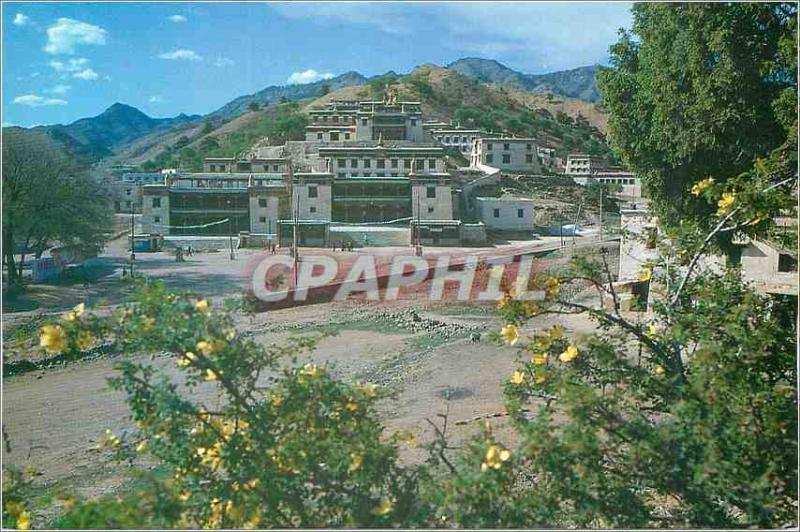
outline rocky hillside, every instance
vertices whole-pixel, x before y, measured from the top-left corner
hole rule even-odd
[[[605,139],[605,114],[593,103],[545,95],[540,95],[493,85],[487,85],[451,70],[432,65],[423,65],[407,75],[395,79],[401,99],[419,100],[427,119],[456,120],[463,125],[497,131],[507,131],[516,135],[537,138],[542,145],[555,148],[560,155],[575,151],[609,155]],[[200,124],[191,124],[164,134],[147,135],[118,154],[118,161],[139,165],[146,170],[177,166],[195,170],[201,168],[202,158],[210,156],[233,156],[243,153],[257,144],[279,145],[288,140],[302,140],[307,122],[307,112],[310,108],[323,105],[333,99],[352,99],[381,98],[387,79],[380,77],[361,85],[344,87],[317,98],[260,107],[248,107],[243,113],[228,120],[209,117]]]
[[[536,93],[549,93],[567,98],[578,99],[593,102],[600,102],[600,96],[596,83],[596,73],[599,67],[594,65],[539,75],[525,74],[512,69],[494,60],[478,58],[464,58],[449,64],[447,68],[468,77],[479,81]]]

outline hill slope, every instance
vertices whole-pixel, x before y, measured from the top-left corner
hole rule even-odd
[[[498,131],[505,130],[517,135],[537,138],[541,145],[555,148],[560,156],[574,150],[609,155],[604,135],[605,113],[592,103],[524,92],[495,85],[486,85],[451,70],[432,65],[423,65],[408,75],[397,78],[400,98],[420,101],[426,119],[457,120],[463,125]],[[205,156],[235,156],[259,143],[279,145],[288,140],[303,140],[309,108],[320,106],[333,99],[364,99],[381,97],[384,89],[383,79],[372,83],[343,87],[324,96],[248,110],[229,120],[206,120],[203,125],[189,124],[179,130],[144,137],[121,152],[117,158],[122,162],[141,165],[148,170],[177,166],[195,170],[199,169]]]
[[[478,58],[464,58],[451,63],[447,68],[470,78],[476,79],[484,83],[491,83],[538,93],[552,93],[565,97],[595,102],[600,102],[600,95],[596,83],[596,73],[599,67],[595,65],[538,75],[526,74],[516,71],[494,60]]]

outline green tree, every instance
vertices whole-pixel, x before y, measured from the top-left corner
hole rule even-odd
[[[201,131],[201,135],[207,135],[213,131],[214,131],[214,126],[212,122],[212,121],[207,119],[204,123],[203,127]]]
[[[3,184],[3,262],[6,269],[8,285],[15,287],[22,283],[22,274],[27,249],[43,249],[46,245],[58,243],[102,247],[105,237],[104,233],[110,226],[111,212],[108,199],[99,185],[90,178],[89,169],[44,135],[28,131],[7,130],[4,134],[2,150],[3,156],[2,180]],[[22,249],[19,262],[14,257],[18,247]]]
[[[248,110],[252,112],[256,112],[259,111],[260,107],[258,103],[259,102],[253,101],[248,104]]]
[[[641,176],[655,208],[664,222],[677,226],[680,221],[694,221],[706,228],[715,208],[684,193],[696,183],[710,177],[720,184],[752,168],[758,158],[766,156],[785,141],[797,119],[796,96],[796,66],[797,12],[795,3],[688,3],[666,4],[644,3],[634,5],[632,33],[622,32],[620,40],[611,49],[611,69],[602,69],[597,78],[609,114],[610,142],[625,164]]]
[[[330,93],[331,89],[329,85],[327,84],[322,84],[320,88],[320,93],[319,91],[320,96],[324,96]]]

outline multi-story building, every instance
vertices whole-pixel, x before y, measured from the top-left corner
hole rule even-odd
[[[355,129],[356,114],[358,110],[358,102],[335,100],[328,103],[325,107],[309,110],[309,123],[306,129],[306,142],[337,142],[349,140],[355,140],[356,128]]]
[[[450,148],[455,149],[465,154],[469,154],[476,139],[489,137],[487,133],[479,129],[470,129],[450,126],[450,127],[438,129],[433,129],[429,132],[432,138],[446,148]]]
[[[286,173],[288,166],[288,160],[283,158],[264,158],[252,156],[238,158],[232,157],[228,158],[224,157],[210,157],[205,159],[203,165],[203,171],[207,173],[241,173],[245,172],[268,173]]]
[[[588,176],[592,174],[606,170],[608,165],[604,158],[585,154],[569,154],[566,161],[565,174],[572,176]]]
[[[145,185],[142,189],[143,195],[142,232],[170,235],[234,235],[242,231],[257,233],[271,233],[286,210],[288,185],[284,174],[261,173],[177,173],[164,177],[163,183]]]
[[[541,171],[536,146],[536,139],[530,138],[515,138],[503,137],[501,138],[479,138],[474,141],[471,156],[471,166],[485,165],[503,170],[515,170],[515,171],[536,173]]]
[[[161,172],[151,172],[147,173],[135,172],[129,172],[122,175],[121,179],[117,181],[111,181],[108,185],[112,195],[112,199],[115,212],[129,213],[131,212],[138,213],[142,213],[142,187],[147,184],[158,183],[163,181],[164,177]]]

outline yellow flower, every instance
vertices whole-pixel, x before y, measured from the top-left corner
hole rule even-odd
[[[87,331],[81,331],[78,335],[76,339],[76,345],[79,350],[85,350],[90,348],[94,344],[94,339],[91,333]]]
[[[489,469],[499,469],[504,461],[505,462],[509,459],[511,455],[510,451],[503,449],[496,445],[491,445],[487,450],[484,461],[481,465],[481,470],[485,471]]]
[[[377,394],[377,385],[370,383],[367,384],[363,385],[362,384],[361,388],[365,395],[369,398],[375,398]]]
[[[255,489],[260,483],[260,479],[256,478],[249,481],[244,486],[248,489]]]
[[[502,297],[498,300],[497,307],[497,309],[502,309],[508,306],[509,304],[513,299],[512,295],[508,292],[505,292]]]
[[[729,192],[724,192],[721,198],[718,202],[718,215],[726,214],[728,212],[735,202],[736,197],[735,193]]]
[[[377,507],[372,508],[372,514],[382,516],[390,513],[393,509],[393,502],[387,498],[383,498]]]
[[[315,364],[311,363],[307,363],[304,367],[302,371],[303,374],[313,378],[314,377],[318,374],[319,369]]]
[[[281,396],[276,394],[273,394],[271,398],[271,402],[273,406],[277,407],[281,405],[283,400]]]
[[[197,350],[204,354],[204,355],[209,356],[215,351],[216,351],[219,346],[218,342],[211,341],[201,340],[196,345]]]
[[[577,347],[573,343],[567,347],[567,348],[558,358],[563,362],[569,362],[573,360],[577,357],[579,352]]]
[[[655,373],[659,376],[661,376],[665,374],[665,369],[661,366],[657,366],[655,370]]]
[[[260,513],[257,509],[249,520],[245,521],[242,525],[242,529],[243,528],[247,530],[250,530],[258,528],[260,521],[261,515],[260,517]]]
[[[692,195],[698,196],[706,190],[711,187],[714,182],[714,178],[708,178],[697,183],[692,187],[691,192]]]
[[[190,365],[192,361],[196,360],[196,355],[191,352],[186,352],[183,357],[182,357],[175,363],[180,367],[186,367]]]
[[[142,321],[145,329],[148,329],[152,327],[155,323],[155,319],[151,317],[147,316],[142,319]]]
[[[207,300],[203,299],[198,301],[195,304],[195,309],[201,313],[205,314],[208,312],[209,308],[209,304]]]
[[[28,530],[30,527],[30,513],[26,510],[24,510],[18,514],[17,519],[17,529],[22,530]]]
[[[66,334],[63,328],[58,325],[46,325],[41,328],[40,342],[40,346],[44,347],[49,352],[56,352],[63,351],[66,346],[67,340]]]
[[[208,381],[216,381],[218,377],[217,372],[216,372],[211,369],[207,369],[206,371],[206,375],[205,380]]]
[[[654,324],[648,324],[648,329],[646,333],[646,336],[650,338],[655,338],[657,335],[658,330],[656,325]]]
[[[560,283],[559,279],[554,277],[550,277],[546,279],[544,284],[546,297],[549,299],[554,299],[559,295],[560,289],[559,287]]]
[[[358,407],[357,403],[349,402],[345,405],[346,410],[347,410],[352,413],[356,411],[357,411]]]
[[[532,359],[532,363],[536,365],[543,365],[547,363],[547,354],[535,354]]]
[[[351,453],[351,463],[348,469],[348,473],[353,473],[361,467],[363,460],[363,456],[359,453]]]
[[[639,281],[646,282],[651,280],[653,272],[651,268],[647,267],[649,268],[646,268],[640,272],[638,277]]]
[[[545,382],[546,378],[544,373],[540,373],[540,374],[537,373],[535,377],[534,382],[537,384],[542,384]]]
[[[231,341],[235,338],[236,334],[237,331],[235,329],[231,329],[227,331],[226,336],[225,335],[226,340]]]
[[[520,371],[518,370],[514,372],[514,373],[510,379],[510,382],[515,385],[519,385],[523,383],[524,381],[524,374]]]
[[[558,325],[554,325],[550,330],[548,334],[549,338],[552,340],[558,340],[562,338],[564,333],[564,328]]]
[[[188,500],[190,497],[190,492],[186,491],[182,493],[178,496],[178,498],[179,500],[184,502]]]
[[[146,450],[147,446],[147,445],[146,441],[141,441],[136,448],[136,450],[138,453],[142,453]]]
[[[501,329],[501,335],[507,344],[513,346],[518,342],[520,336],[517,328],[514,324],[509,324]]]

